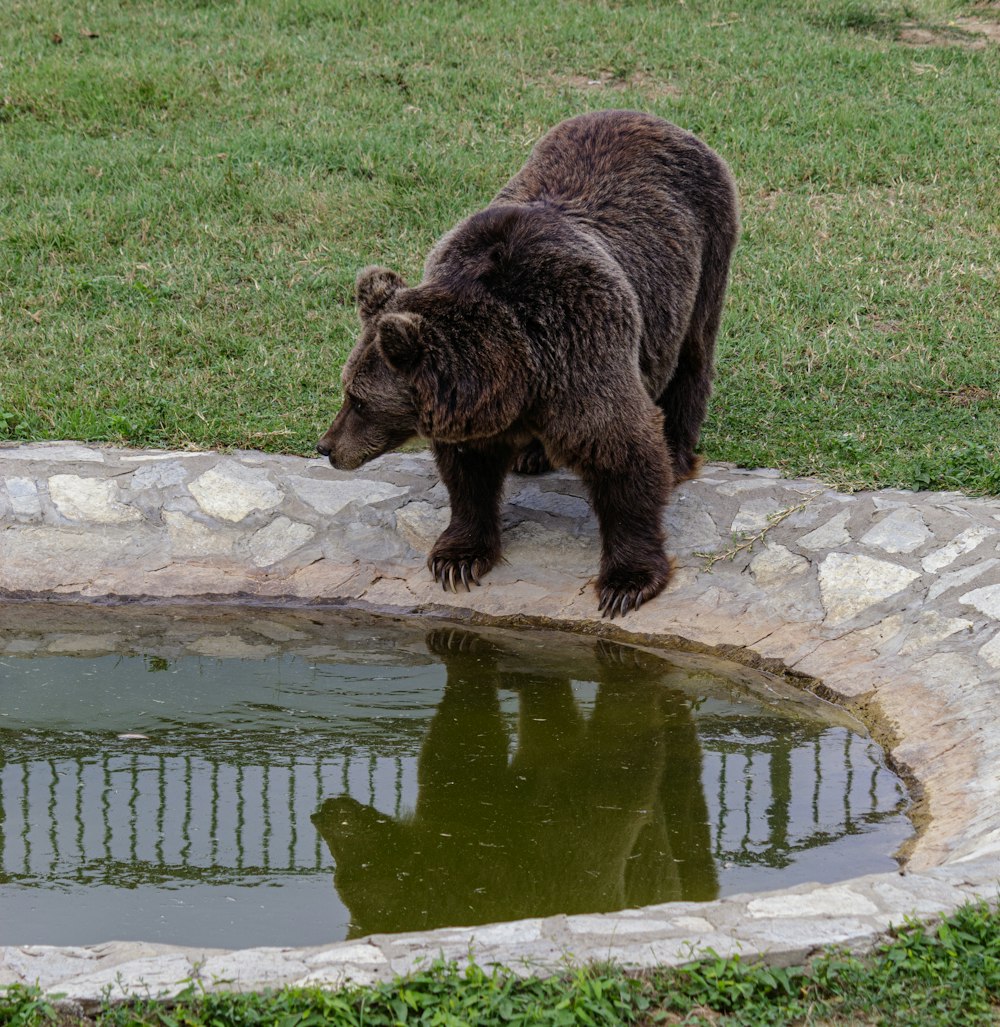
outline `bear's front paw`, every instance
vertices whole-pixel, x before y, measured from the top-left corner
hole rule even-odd
[[[669,581],[673,563],[665,556],[653,566],[639,569],[633,568],[618,568],[602,573],[597,582],[597,590],[599,598],[599,610],[605,618],[614,619],[615,616],[638,610],[642,604],[660,593]]]
[[[435,578],[445,591],[457,592],[460,584],[467,592],[471,591],[470,584],[480,585],[480,577],[486,574],[495,564],[497,558],[481,554],[461,553],[433,550],[428,560],[428,567]]]

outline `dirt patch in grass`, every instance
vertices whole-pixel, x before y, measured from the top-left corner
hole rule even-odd
[[[961,407],[968,407],[983,402],[993,400],[994,394],[989,390],[979,386],[964,386],[958,389],[944,393],[952,403]]]
[[[984,49],[987,45],[1000,43],[1000,22],[972,17],[959,17],[943,26],[924,26],[913,23],[903,23],[898,36],[898,41],[908,46],[917,47],[942,46],[957,46],[974,50]]]
[[[676,98],[682,95],[680,88],[675,84],[641,71],[624,76],[605,70],[589,74],[560,74],[554,73],[546,78],[545,83],[549,89],[569,89],[575,91],[611,91],[615,92],[636,91],[651,100],[666,98]]]

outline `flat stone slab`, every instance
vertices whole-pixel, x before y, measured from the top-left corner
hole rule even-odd
[[[949,912],[973,895],[995,899],[1000,861],[1000,502],[946,493],[838,493],[817,482],[783,480],[775,473],[708,464],[699,479],[681,485],[663,518],[678,569],[667,592],[621,621],[601,622],[593,589],[599,556],[596,524],[579,481],[565,472],[509,480],[504,513],[506,560],[470,592],[444,593],[425,570],[426,552],[448,519],[447,496],[426,453],[391,454],[349,475],[316,460],[248,453],[132,451],[71,443],[0,446],[0,597],[16,605],[0,606],[0,653],[13,623],[44,609],[21,603],[137,600],[226,602],[262,607],[345,605],[362,610],[490,623],[570,628],[654,646],[678,641],[776,672],[840,703],[867,722],[911,787],[918,833],[901,872],[705,903],[677,903],[605,915],[571,916],[365,939],[312,949],[254,949],[220,952],[121,942],[86,947],[9,946],[0,950],[0,984],[32,982],[86,1004],[109,994],[171,995],[194,978],[210,989],[379,980],[442,954],[529,972],[557,971],[566,961],[616,959],[629,967],[682,963],[704,948],[791,963],[831,943],[866,949],[891,922]],[[261,658],[296,630],[260,608],[256,629],[204,638],[205,654]],[[47,637],[49,651],[107,650],[114,639],[81,630],[71,637]]]

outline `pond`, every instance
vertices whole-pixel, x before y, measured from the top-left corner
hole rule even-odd
[[[259,613],[250,618],[106,612],[75,628],[60,628],[52,610],[34,618],[23,613],[0,633],[0,943],[79,944],[126,938],[202,946],[309,945],[364,935],[692,900],[891,870],[894,852],[912,833],[905,790],[871,739],[840,711],[792,690],[778,678],[690,653],[664,654],[603,640],[550,633],[419,625],[371,617]]]

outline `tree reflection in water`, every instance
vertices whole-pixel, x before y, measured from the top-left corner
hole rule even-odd
[[[571,670],[531,669],[538,654],[504,647],[471,631],[449,629],[432,631],[426,643],[446,666],[447,683],[421,750],[418,775],[419,793],[413,813],[394,819],[347,796],[328,798],[312,818],[336,862],[334,884],[351,913],[351,938],[371,933],[465,925],[560,913],[604,911],[673,900],[709,900],[718,890],[701,775],[701,752],[688,695],[668,686],[671,665],[659,657],[600,639],[588,675],[598,685],[593,711],[585,717],[573,696]],[[518,693],[519,709],[515,752],[498,694],[501,689]]]

